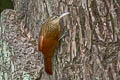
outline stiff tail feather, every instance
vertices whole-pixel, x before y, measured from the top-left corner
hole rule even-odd
[[[45,71],[50,75],[52,75],[52,66],[51,57],[46,58],[45,56],[44,61],[45,67]]]

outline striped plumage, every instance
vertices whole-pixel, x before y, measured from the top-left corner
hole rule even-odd
[[[60,27],[59,22],[62,17],[68,14],[69,13],[64,13],[64,15],[62,15],[59,17],[54,17],[56,16],[52,17],[49,17],[44,24],[42,24],[40,32],[39,40],[38,49],[40,51],[43,53],[44,57],[45,70],[48,74],[52,75],[52,64],[51,59],[54,53],[54,51],[57,46],[60,36]]]

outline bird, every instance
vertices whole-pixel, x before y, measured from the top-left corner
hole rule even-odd
[[[54,56],[54,51],[56,48],[59,42],[61,30],[60,21],[63,17],[69,14],[69,12],[66,12],[60,15],[61,16],[56,16],[48,17],[48,18],[41,26],[39,37],[38,46],[38,51],[42,52],[42,53],[44,57],[44,65],[46,73],[49,73],[47,74],[52,75],[52,61],[51,61],[53,54]]]

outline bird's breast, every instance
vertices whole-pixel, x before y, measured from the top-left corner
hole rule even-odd
[[[38,47],[39,51],[42,51],[43,43],[43,36],[40,36],[39,40],[39,44]]]

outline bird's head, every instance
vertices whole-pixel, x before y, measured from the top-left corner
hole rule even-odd
[[[69,14],[69,12],[65,12],[67,13],[64,13],[59,16],[55,16],[51,17],[51,22],[54,24],[59,23],[60,19]]]

